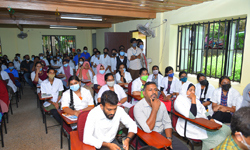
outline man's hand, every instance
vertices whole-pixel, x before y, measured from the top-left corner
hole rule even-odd
[[[155,98],[154,101],[151,99],[152,110],[157,110],[157,112],[159,108],[161,104],[161,103],[159,99]]]
[[[140,53],[138,56],[135,57],[138,59],[142,58],[141,57]]]
[[[121,150],[120,147],[113,143],[109,143],[108,146],[109,149],[112,150]],[[126,148],[126,150],[127,150],[127,149]]]
[[[26,68],[24,68],[24,71],[28,71],[28,69]]]
[[[129,150],[129,140],[130,142],[129,138],[126,138],[123,143],[123,147],[125,150]]]
[[[136,59],[136,58],[133,54],[131,57],[132,60]]]
[[[221,107],[221,105],[216,105],[214,108],[214,110],[215,112],[219,110]]]
[[[59,109],[59,107],[58,103],[51,103],[56,107],[54,108]]]
[[[98,66],[96,64],[92,66],[95,68]]]
[[[215,120],[214,119],[210,119],[210,121],[215,122]]]
[[[228,111],[226,107],[224,106],[222,106],[218,109],[223,112],[227,112]]]

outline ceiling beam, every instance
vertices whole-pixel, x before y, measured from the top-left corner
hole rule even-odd
[[[142,12],[138,10],[139,11],[133,11],[119,10],[119,8],[116,9],[116,10],[101,8],[97,8],[81,7],[64,5],[56,4],[36,3],[32,2],[14,1],[1,1],[0,6],[0,8],[5,8],[10,7],[15,10],[16,9],[26,10],[37,11],[41,11],[56,12],[56,10],[57,8],[60,13],[68,13],[87,14],[97,15],[116,16],[122,17],[141,18],[146,18],[150,19],[152,18],[156,18],[156,13],[154,12]]]
[[[35,21],[19,20],[15,20],[17,21],[11,20],[0,20],[0,24],[11,24],[28,25],[52,25],[69,26],[73,26],[84,27],[101,28],[109,28],[113,25],[112,24],[106,23],[76,23],[68,22],[64,22],[60,21],[62,22],[46,21]]]

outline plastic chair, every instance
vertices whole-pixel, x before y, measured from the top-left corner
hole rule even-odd
[[[85,111],[81,112],[78,116],[77,127],[78,134],[79,136],[79,140],[82,141],[83,141],[84,128],[86,123],[86,121],[89,111]]]

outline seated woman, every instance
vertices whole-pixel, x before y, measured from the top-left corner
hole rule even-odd
[[[209,113],[211,116],[213,113],[212,107],[211,100],[210,102],[213,93],[215,89],[213,85],[209,84],[209,83],[206,78],[206,75],[202,74],[204,73],[201,73],[197,74],[197,79],[198,83],[195,85],[196,91],[195,89],[195,94],[197,98]]]
[[[51,61],[51,68],[53,68],[57,70],[62,66],[62,63],[61,63],[59,58],[59,62],[56,56],[55,55]]]
[[[32,81],[35,85],[43,83],[41,82],[45,80],[46,80],[48,76],[47,75],[47,70],[42,68],[42,65],[40,61],[37,61],[35,65],[34,65],[36,70],[31,73],[31,79]],[[37,93],[40,93],[40,88],[37,88]]]
[[[144,84],[145,85],[148,78],[148,70],[145,68],[141,68],[139,71],[139,73],[140,77],[139,77],[132,82],[131,94],[132,93],[134,95],[141,95],[142,99],[144,97],[142,93],[142,89],[144,88]],[[139,101],[133,98],[132,100],[132,104],[134,105]]]
[[[97,73],[94,77],[93,79],[94,81],[94,87],[95,89],[99,89],[104,85],[106,84],[104,76],[105,76],[105,68],[102,64],[98,64],[96,68],[97,68]]]
[[[104,92],[108,90],[114,91],[117,95],[118,97],[119,103],[123,104],[124,103],[127,101],[127,95],[121,86],[117,84],[115,84],[115,81],[113,76],[112,73],[108,73],[105,75],[105,79],[106,85],[102,86],[99,91],[98,94],[98,104],[102,103],[101,102],[101,97]]]
[[[214,112],[213,116],[212,117],[224,123],[230,123],[231,121],[232,114],[235,112],[236,108],[237,98],[241,96],[239,92],[235,89],[231,87],[230,80],[230,78],[225,76],[222,76],[219,80],[219,85],[220,87],[214,90],[211,100],[212,104],[212,108]]]
[[[79,67],[80,69],[82,65],[83,67],[84,59],[84,58],[79,58],[78,63],[76,66],[76,69],[77,71]]]
[[[44,80],[41,84],[41,93],[44,94],[51,94],[53,98],[44,102],[43,106],[46,111],[50,111],[54,118],[59,122],[60,122],[61,118],[57,111],[58,108],[59,110],[60,100],[62,95],[62,91],[64,90],[62,81],[59,79],[55,78],[55,74],[56,74],[54,69],[52,68],[50,68],[47,72],[48,79]]]
[[[178,96],[182,88],[182,85],[185,83],[190,83],[187,79],[187,72],[185,71],[181,71],[179,74],[179,81],[174,91],[176,94],[174,95]]]
[[[77,116],[83,111],[92,110],[90,109],[94,108],[93,98],[89,90],[85,89],[85,88],[80,86],[81,84],[81,82],[78,77],[74,75],[70,77],[68,83],[70,87],[71,88],[64,92],[61,101],[61,107],[64,112],[70,115],[74,115]],[[72,126],[70,127],[74,128],[77,126],[75,124]]]
[[[131,74],[130,73],[126,71],[126,69],[125,65],[121,63],[119,67],[119,70],[117,70],[116,77],[116,79],[115,77],[117,83],[120,85],[128,86],[128,85],[132,80]]]
[[[57,73],[57,75],[61,76],[65,76],[60,80],[62,80],[64,87],[66,87],[67,90],[69,88],[68,84],[68,80],[72,75],[73,77],[74,72],[73,74],[73,67],[72,69],[69,65],[69,60],[64,59],[63,62],[63,66],[61,66]]]
[[[174,92],[176,87],[178,86],[179,80],[175,77],[174,76],[173,68],[170,66],[169,66],[165,68],[165,76],[162,80],[160,85],[161,89],[160,88],[161,95],[160,93],[159,100],[160,100],[164,103],[168,111],[171,111],[171,100],[176,97],[176,93]]]
[[[85,61],[80,69],[77,70],[76,74],[79,78],[79,79],[83,80],[87,80],[91,82],[86,83],[86,85],[92,88],[93,86],[93,77],[95,74],[91,67],[90,66],[89,62],[87,61]]]
[[[13,75],[15,79],[15,85],[18,87],[22,86],[21,85],[21,83],[19,81],[19,76],[18,72],[14,67],[14,63],[13,62],[9,62],[8,67],[8,68],[3,71],[6,71],[8,73],[14,74]]]
[[[147,78],[147,82],[154,82],[158,88],[159,92],[160,90],[160,88],[163,77],[161,73],[160,71],[159,73],[159,67],[156,65],[155,64],[152,68],[152,73],[154,74],[149,75],[148,80]],[[160,95],[160,93],[157,94]]]
[[[175,110],[179,113],[187,118],[193,119],[198,118],[204,118],[214,122],[216,120],[213,120],[211,116],[206,111],[204,107],[196,97],[195,94],[195,86],[191,83],[184,83],[181,90],[180,94],[175,101],[174,106]],[[226,125],[222,124],[222,128],[218,130],[207,130],[196,125],[188,121],[186,125],[186,137],[189,138],[193,139],[202,140],[202,150],[208,150],[213,148],[220,144],[231,132],[230,133],[230,128]],[[185,122],[185,120],[180,117],[177,119],[176,129],[179,135],[184,136]]]

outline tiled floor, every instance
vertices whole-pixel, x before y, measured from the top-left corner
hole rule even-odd
[[[24,94],[21,99],[19,103],[19,108],[16,108],[16,104],[12,104],[14,114],[12,116],[9,112],[9,122],[7,125],[7,129],[8,133],[4,135],[4,148],[0,147],[0,149],[7,150],[60,150],[60,126],[56,126],[48,129],[48,134],[45,133],[45,127],[42,121],[42,115],[40,111],[37,107],[36,96],[29,86],[27,84],[24,87]],[[58,124],[52,117],[47,116],[47,122],[48,126]],[[68,150],[68,142],[66,137],[63,137],[63,150]],[[199,150],[202,148],[196,145],[195,150]]]

